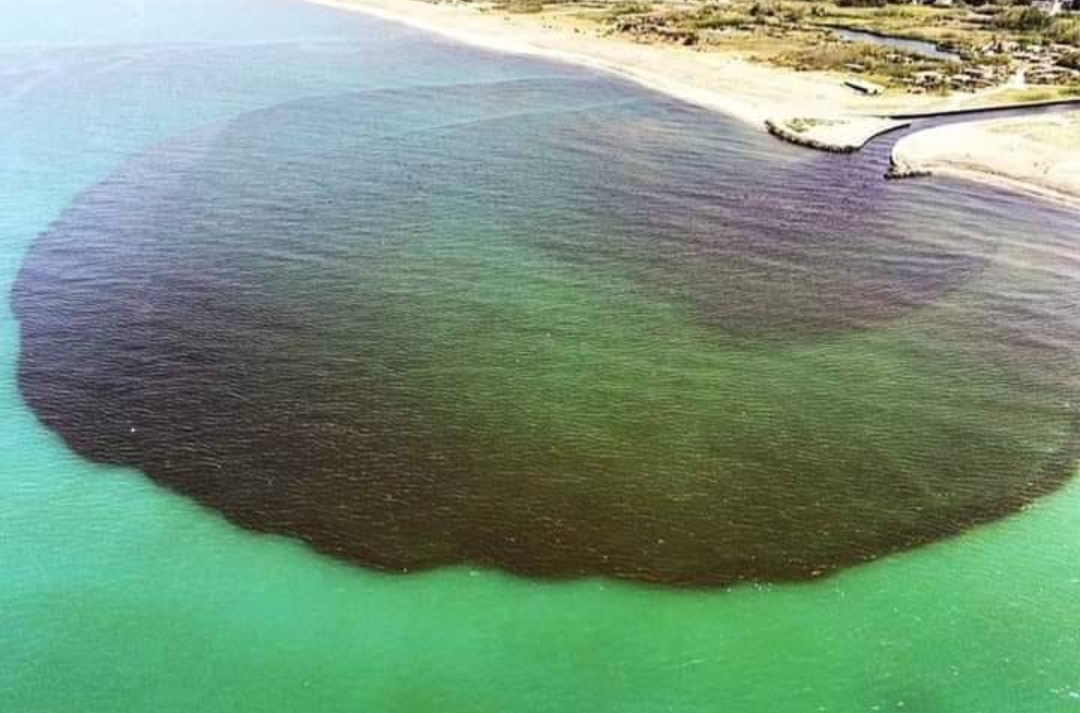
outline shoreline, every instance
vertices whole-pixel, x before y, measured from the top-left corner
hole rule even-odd
[[[542,18],[420,0],[302,0],[312,4],[346,12],[359,12],[484,50],[567,63],[617,76],[647,89],[708,110],[717,111],[783,140],[818,150],[847,153],[859,150],[870,140],[905,123],[886,116],[931,113],[985,106],[996,90],[945,98],[911,94],[859,95],[844,85],[844,76],[813,72],[799,72],[753,62],[731,52],[704,52],[677,46],[635,43],[627,39],[546,24]],[[1037,170],[1051,151],[1032,142],[1031,156],[1003,155],[984,146],[986,126],[997,121],[978,120],[917,131],[894,147],[894,164],[916,176],[937,173],[1011,189],[1072,207],[1080,207],[1080,182],[1068,180],[1055,184],[1039,179]],[[951,158],[953,143],[921,139],[922,135],[949,128],[970,155],[961,161]],[[922,148],[916,154],[909,149],[917,138]],[[1053,139],[1051,149],[1061,152],[1060,142]]]
[[[440,36],[475,48],[519,56],[534,57],[571,64],[608,73],[633,82],[643,87],[697,106],[725,113],[745,123],[758,126],[767,119],[732,97],[714,97],[700,89],[662,80],[630,67],[618,65],[590,55],[535,44],[530,38],[501,36],[478,28],[471,30],[456,23],[440,23],[437,19],[461,18],[463,13],[469,13],[476,24],[499,20],[498,15],[486,15],[477,10],[431,3],[417,0],[302,0],[311,4],[349,12],[358,12]],[[406,12],[399,7],[403,4],[412,5],[413,13]]]
[[[986,119],[929,128],[904,137],[892,148],[891,163],[898,172],[918,175],[934,174],[972,180],[1039,198],[1074,209],[1080,208],[1080,111],[1066,113],[997,119]]]
[[[476,10],[435,4],[419,0],[402,0],[398,2],[379,0],[302,0],[309,3],[349,12],[358,12],[440,36],[479,49],[520,56],[533,57],[570,64],[615,75],[651,90],[700,107],[724,113],[748,124],[760,127],[767,117],[733,97],[714,96],[706,90],[651,76],[649,72],[613,63],[591,55],[537,45],[525,38],[506,38],[491,34],[436,22],[439,13],[450,17],[466,12],[471,13],[478,20],[497,20],[499,16],[482,14]],[[426,13],[412,14],[388,6],[403,3],[413,6],[425,6]]]
[[[835,123],[858,121],[851,138],[860,145],[868,139],[868,121],[890,122],[883,116],[908,110],[959,108],[959,102],[914,95],[862,96],[845,86],[843,77],[813,72],[797,72],[750,61],[735,53],[698,51],[687,47],[636,43],[626,39],[553,29],[531,15],[517,15],[422,0],[302,0],[311,4],[348,12],[358,12],[444,37],[476,48],[567,63],[612,74],[643,87],[696,106],[720,112],[764,131],[766,120],[780,121],[797,117],[822,119]]]

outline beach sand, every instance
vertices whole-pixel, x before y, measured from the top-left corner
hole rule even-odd
[[[845,75],[819,72],[799,72],[752,61],[734,52],[704,51],[667,44],[644,44],[544,14],[510,14],[487,6],[424,2],[420,0],[306,0],[321,5],[369,14],[482,48],[573,63],[616,74],[651,89],[702,107],[723,112],[759,128],[800,126],[800,132],[773,131],[792,141],[825,150],[854,151],[871,138],[899,125],[881,115],[935,111],[992,104],[1002,89],[942,97],[891,92],[876,96],[862,95],[844,85]],[[1080,200],[1080,187],[1073,181],[1054,178],[1072,173],[1080,154],[1075,135],[1049,125],[1041,135],[1011,139],[1008,161],[1003,162],[1001,150],[983,144],[986,128],[969,129],[969,123],[951,126],[947,134],[913,135],[899,156],[932,170],[962,173],[967,178],[1001,184],[1007,175],[1009,185],[1037,195]],[[956,146],[964,146],[964,160],[957,158]]]
[[[364,12],[483,48],[574,63],[610,72],[689,103],[725,112],[762,129],[769,118],[867,116],[914,109],[929,110],[943,104],[940,98],[895,94],[864,96],[843,85],[844,76],[824,73],[797,72],[750,61],[735,53],[702,50],[665,44],[642,44],[617,36],[609,36],[543,15],[510,14],[478,6],[428,3],[420,0],[308,0],[321,5]],[[865,134],[865,126],[860,125],[856,133]]]
[[[932,128],[901,139],[893,149],[893,163],[902,170],[944,174],[985,181],[1080,207],[1080,112],[1064,113],[962,123]]]

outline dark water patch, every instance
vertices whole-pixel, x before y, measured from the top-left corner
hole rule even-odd
[[[89,459],[132,466],[251,529],[294,536],[326,554],[397,572],[467,562],[538,576],[604,575],[681,585],[806,578],[937,539],[1008,513],[1058,484],[1073,469],[1078,447],[1076,272],[1059,268],[1076,257],[1067,214],[1021,211],[943,181],[915,186],[883,182],[879,165],[806,156],[714,118],[607,81],[553,79],[362,93],[288,103],[149,150],[88,191],[35,242],[12,295],[22,331],[19,385],[39,417]]]

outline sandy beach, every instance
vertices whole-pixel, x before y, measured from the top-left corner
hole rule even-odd
[[[692,48],[640,43],[568,25],[557,24],[542,15],[510,14],[481,7],[424,2],[420,0],[307,0],[321,5],[366,13],[486,49],[573,63],[617,74],[652,89],[696,105],[721,111],[762,129],[766,120],[799,117],[859,118],[904,110],[928,110],[960,104],[936,97],[895,94],[864,96],[843,85],[843,77],[824,73],[796,72],[750,61],[735,53],[698,51]],[[867,131],[863,121],[854,133],[861,135]]]
[[[1080,207],[1080,111],[1049,115],[971,122],[938,127],[919,132],[900,140],[893,150],[893,162],[903,170],[937,173],[991,182],[1074,206]]]
[[[890,92],[875,96],[862,95],[844,85],[845,75],[820,72],[799,72],[752,61],[734,52],[704,51],[665,44],[645,44],[539,15],[506,13],[486,6],[423,2],[419,0],[305,0],[333,8],[362,12],[486,49],[573,63],[616,74],[653,90],[708,109],[721,111],[760,129],[781,127],[777,134],[801,144],[836,151],[857,150],[871,138],[899,124],[880,115],[935,111],[992,104],[999,90],[954,94],[948,97]],[[1007,155],[985,140],[987,128],[961,124],[925,138],[921,132],[907,140],[899,156],[924,170],[947,172],[977,180],[1008,184],[1033,194],[1080,200],[1080,186],[1071,178],[1078,157],[1076,136],[1051,124],[1023,139],[995,137],[996,142],[1011,141]]]

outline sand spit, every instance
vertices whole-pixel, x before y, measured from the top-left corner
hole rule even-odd
[[[933,128],[902,138],[893,149],[892,163],[896,172],[919,175],[935,173],[990,182],[1080,208],[1080,111],[1073,112],[961,123]]]

